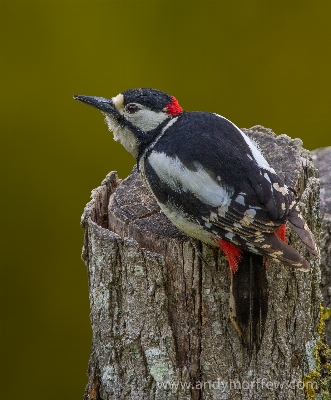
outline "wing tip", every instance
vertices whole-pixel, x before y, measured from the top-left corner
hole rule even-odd
[[[298,206],[294,206],[288,216],[288,220],[291,224],[296,233],[304,244],[309,252],[315,256],[320,258],[320,251],[318,247],[314,237],[306,222],[300,212]]]

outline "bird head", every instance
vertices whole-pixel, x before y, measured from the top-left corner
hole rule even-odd
[[[163,92],[153,89],[144,88],[130,89],[125,91],[110,99],[91,96],[74,95],[75,99],[100,110],[105,116],[105,120],[110,130],[114,135],[114,140],[119,141],[136,159],[141,151],[141,148],[151,143],[162,127],[166,125],[172,118],[176,117],[183,111],[175,98]]]

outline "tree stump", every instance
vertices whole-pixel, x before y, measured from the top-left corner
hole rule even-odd
[[[311,261],[311,272],[304,273],[268,260],[267,273],[269,304],[263,339],[260,350],[249,358],[230,319],[229,310],[230,279],[228,262],[222,252],[190,239],[178,231],[161,212],[155,200],[143,184],[135,167],[130,176],[121,182],[115,172],[111,172],[97,189],[92,192],[92,201],[87,204],[82,219],[85,235],[83,258],[88,268],[91,317],[93,336],[85,399],[160,399],[304,399],[307,392],[307,377],[316,367],[315,347],[320,338],[317,328],[319,323],[320,287],[320,271],[317,260],[310,256],[289,226],[287,241]],[[300,206],[310,228],[317,237],[320,226],[319,211],[319,181],[308,151],[304,150],[300,139],[292,139],[285,135],[276,136],[270,129],[257,126],[243,132],[258,141],[267,160],[284,179],[286,184],[296,189],[300,198]]]

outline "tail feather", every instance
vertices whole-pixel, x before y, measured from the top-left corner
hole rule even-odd
[[[291,224],[299,237],[306,246],[310,253],[316,256],[319,256],[319,251],[312,233],[308,227],[301,214],[298,206],[294,206],[288,216],[288,220]]]
[[[259,243],[258,252],[270,258],[283,263],[300,270],[306,271],[310,269],[310,265],[308,261],[303,258],[295,249],[279,239],[275,234],[266,234],[262,243]],[[256,246],[256,243],[253,244]]]
[[[282,224],[272,233],[259,233],[255,238],[251,237],[242,238],[240,243],[234,244],[228,241],[221,239],[217,239],[217,244],[225,253],[229,261],[231,276],[235,275],[238,269],[238,265],[241,261],[243,248],[247,251],[265,256],[279,262],[286,264],[299,270],[306,271],[310,269],[310,263],[293,248],[286,243],[286,225]],[[288,216],[289,221],[302,241],[310,252],[315,256],[319,256],[319,250],[314,239],[313,235],[304,220],[297,205],[290,212]]]
[[[262,342],[268,310],[268,282],[266,274],[266,270],[262,256],[243,250],[239,261],[237,274],[231,274],[230,303],[230,316],[231,320],[239,334],[248,352],[249,359],[251,359],[254,352],[258,352]]]

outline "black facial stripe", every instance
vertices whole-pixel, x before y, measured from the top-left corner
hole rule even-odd
[[[148,146],[153,142],[155,141],[158,136],[162,134],[162,131],[164,127],[168,124],[171,118],[167,118],[156,128],[154,130],[150,131],[147,133],[145,133],[139,137],[140,142],[138,152],[137,163],[138,169],[139,171],[139,162],[142,155],[147,146]]]

